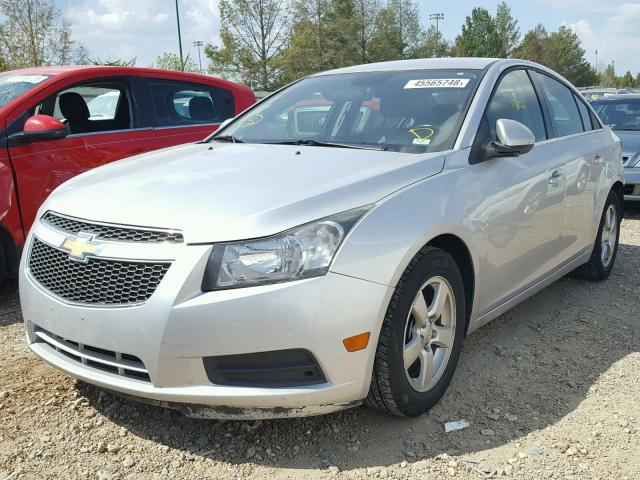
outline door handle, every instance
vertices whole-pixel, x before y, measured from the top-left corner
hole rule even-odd
[[[560,185],[562,175],[561,171],[557,170],[554,170],[549,178],[549,184],[553,186],[557,186]]]
[[[602,155],[603,154],[597,153],[596,154],[594,157],[594,164],[599,165],[605,164],[604,163],[604,159]]]

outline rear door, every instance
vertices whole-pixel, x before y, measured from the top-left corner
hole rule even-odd
[[[24,229],[28,231],[40,206],[56,187],[70,178],[85,171],[131,155],[145,151],[144,134],[138,127],[134,79],[130,77],[118,77],[87,80],[82,82],[68,84],[44,99],[35,99],[31,105],[27,104],[16,119],[8,127],[8,135],[21,131],[27,118],[35,114],[44,114],[54,116],[66,124],[69,132],[68,136],[62,139],[9,146],[9,152],[15,171]]]
[[[144,122],[153,128],[148,139],[157,149],[180,144],[194,142],[202,140],[215,131],[224,120],[235,116],[235,101],[233,92],[226,88],[180,80],[159,78],[145,78],[145,97]]]
[[[570,88],[559,81],[543,73],[536,72],[537,83],[548,108],[554,140],[561,147],[565,161],[564,173],[566,184],[566,194],[563,217],[562,238],[564,249],[562,256],[564,260],[569,260],[573,257],[583,253],[585,249],[592,247],[593,237],[593,219],[596,202],[597,180],[604,164],[603,147],[599,133],[599,122],[594,129],[589,111],[583,100],[576,95]]]

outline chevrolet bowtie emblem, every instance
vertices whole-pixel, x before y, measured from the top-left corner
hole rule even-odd
[[[69,252],[69,257],[70,259],[86,263],[88,260],[88,256],[96,255],[101,247],[102,246],[93,242],[94,236],[95,235],[83,232],[79,232],[75,238],[71,237],[67,237],[60,246]]]

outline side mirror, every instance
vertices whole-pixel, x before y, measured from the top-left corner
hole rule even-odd
[[[528,153],[533,147],[535,142],[535,137],[531,130],[520,122],[508,119],[498,119],[496,122],[496,133],[498,140],[491,142],[487,149],[487,158],[517,156]]]
[[[22,131],[9,136],[9,145],[26,144],[38,141],[55,140],[63,138],[67,136],[68,132],[64,124],[59,120],[53,117],[46,115],[36,115],[27,119],[25,123]]]

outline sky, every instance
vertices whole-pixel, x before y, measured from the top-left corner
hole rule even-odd
[[[71,22],[74,36],[90,50],[92,58],[137,58],[137,66],[150,66],[157,56],[165,52],[178,52],[175,7],[175,0],[56,0],[63,16]],[[523,34],[538,23],[542,23],[550,32],[563,24],[574,29],[580,38],[588,60],[595,65],[597,49],[598,68],[602,70],[613,61],[618,75],[630,70],[634,76],[640,71],[640,27],[640,1],[586,0],[513,0],[508,2]],[[183,49],[197,64],[198,53],[192,42],[197,40],[217,44],[220,25],[217,0],[179,0],[182,33]],[[464,20],[474,6],[482,6],[494,13],[499,0],[455,0],[447,2],[436,2],[432,0],[419,0],[422,25],[429,25],[428,13],[443,13],[446,17],[439,25],[446,38],[453,39],[459,33]]]

